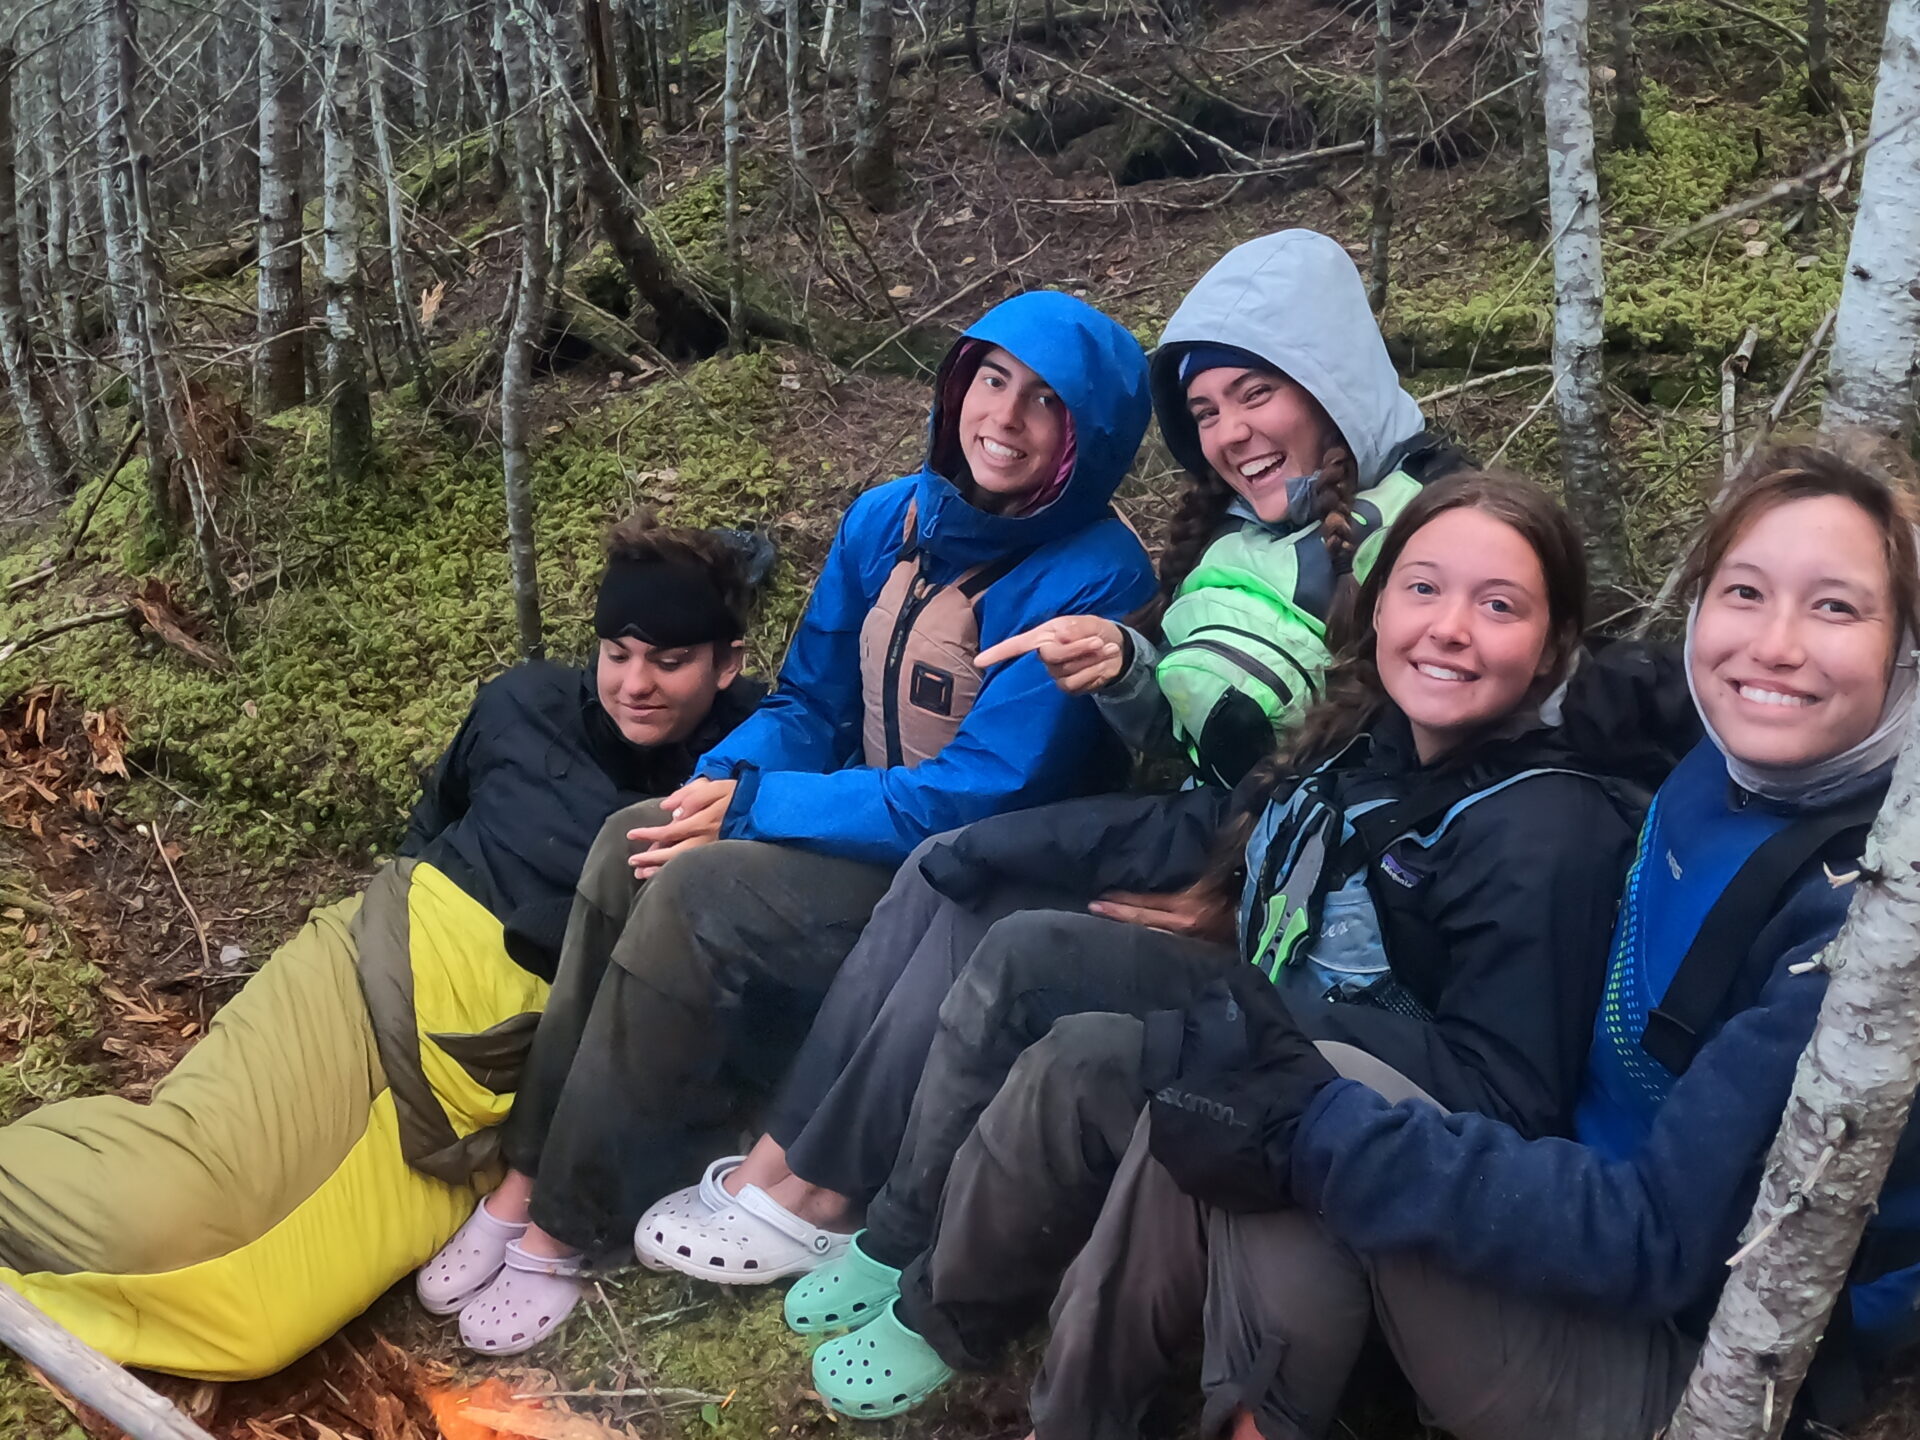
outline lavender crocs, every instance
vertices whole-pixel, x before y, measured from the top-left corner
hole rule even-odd
[[[664,1271],[673,1268],[649,1253],[645,1243],[659,1233],[664,1222],[672,1220],[689,1220],[725,1209],[734,1203],[734,1197],[725,1191],[721,1181],[744,1161],[745,1156],[735,1155],[714,1160],[707,1168],[698,1184],[672,1192],[655,1203],[640,1218],[635,1231],[635,1252],[641,1264],[652,1271]]]
[[[460,1339],[470,1350],[493,1356],[512,1356],[531,1349],[561,1325],[584,1293],[583,1262],[580,1256],[553,1258],[530,1255],[515,1240],[506,1245],[503,1269],[495,1281],[467,1304],[460,1314]]]
[[[444,1247],[416,1274],[416,1293],[423,1308],[433,1315],[444,1316],[458,1313],[501,1272],[508,1243],[519,1240],[528,1224],[507,1222],[492,1216],[483,1199]]]
[[[851,1237],[816,1227],[779,1205],[760,1187],[747,1185],[721,1210],[664,1219],[638,1237],[637,1249],[642,1260],[720,1285],[760,1284],[811,1271],[844,1253]]]

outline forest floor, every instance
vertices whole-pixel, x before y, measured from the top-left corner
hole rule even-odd
[[[201,620],[190,566],[156,546],[143,517],[141,463],[57,506],[0,472],[0,645],[64,618],[142,600],[147,621],[89,625],[0,661],[0,1121],[57,1098],[109,1090],[141,1099],[311,905],[352,892],[396,841],[422,766],[445,744],[478,683],[513,660],[490,352],[511,256],[510,212],[479,178],[447,180],[445,155],[421,167],[440,298],[427,331],[442,372],[437,415],[397,383],[376,397],[379,470],[361,492],[338,494],[325,481],[325,421],[315,408],[232,424],[242,452],[219,501],[226,557],[247,598],[226,636]],[[958,322],[1030,285],[1074,290],[1152,339],[1187,287],[1232,243],[1291,224],[1324,229],[1363,254],[1369,214],[1359,159],[1259,179],[1211,174],[1209,154],[1125,115],[1062,145],[1045,141],[955,63],[901,77],[902,207],[874,217],[838,189],[796,202],[771,99],[749,130],[749,254],[755,295],[889,333],[913,320]],[[1650,150],[1603,156],[1619,493],[1629,521],[1628,589],[1649,596],[1720,473],[1720,366],[1750,324],[1761,334],[1738,400],[1743,425],[1770,402],[1838,291],[1846,226],[1834,204],[1763,209],[1741,225],[1669,244],[1673,231],[1839,147],[1843,127],[1801,103],[1804,75],[1776,30],[1801,23],[1792,0],[1650,0],[1640,8]],[[788,346],[675,367],[649,351],[639,322],[613,334],[634,361],[617,366],[577,336],[556,336],[541,394],[535,490],[550,652],[583,656],[600,530],[636,502],[683,522],[758,525],[783,553],[752,647],[758,668],[771,672],[847,499],[918,462],[927,402],[925,377],[850,369]],[[532,1366],[469,1364],[400,1285],[338,1338],[272,1380],[223,1387],[161,1382],[221,1440],[400,1440],[432,1434],[433,1406],[478,1383],[482,1407],[563,1391],[522,1433],[594,1440],[611,1432],[819,1436],[838,1424],[807,1390],[806,1347],[780,1323],[778,1298],[634,1272],[606,1283]],[[1556,461],[1546,372],[1551,275],[1538,210],[1522,181],[1506,72],[1439,3],[1404,14],[1398,128],[1427,137],[1397,174],[1392,290],[1383,323],[1417,395],[1518,366],[1519,374],[1430,402],[1428,416],[1479,455],[1550,481]],[[1177,47],[1132,21],[1079,32],[1014,78],[1033,91],[1078,69],[1171,104],[1239,149],[1276,154],[1363,137],[1370,20],[1313,0],[1231,6]],[[698,264],[717,262],[720,197],[714,126],[649,134],[641,187],[663,229]],[[981,1437],[1024,1434],[1024,1365],[954,1385],[887,1434]],[[1851,131],[1864,128],[1879,21],[1871,0],[1834,0],[1833,17]],[[0,1434],[39,1440],[81,1428],[50,1393],[0,1366]],[[1367,1371],[1345,1431],[1359,1440],[1398,1440],[1420,1432],[1388,1372]],[[1163,452],[1150,445],[1119,503],[1140,530],[1157,539],[1176,483]],[[254,281],[250,270],[181,297],[196,335],[230,341]],[[580,238],[568,287],[615,312],[631,303],[603,250]],[[12,586],[52,560],[86,516],[86,534],[51,581]],[[1902,1401],[1864,1435],[1913,1434],[1919,1413]],[[845,160],[816,114],[815,179]]]

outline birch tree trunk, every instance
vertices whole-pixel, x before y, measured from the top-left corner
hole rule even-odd
[[[1911,438],[1914,432],[1916,353],[1920,346],[1920,205],[1913,178],[1920,173],[1920,0],[1891,0],[1868,135],[1874,142],[1863,163],[1860,198],[1852,233],[1829,366],[1823,425],[1864,427],[1885,435]]]
[[[517,629],[523,657],[543,655],[542,624],[536,566],[529,444],[533,352],[545,328],[547,297],[546,201],[540,177],[545,149],[534,83],[528,18],[516,11],[516,0],[503,0],[501,62],[507,88],[514,140],[514,167],[522,241],[516,305],[505,348],[501,388],[501,424],[509,554]]]
[[[1671,1440],[1757,1440],[1780,1436],[1867,1225],[1905,1125],[1920,1072],[1920,712],[1915,712],[1886,799],[1870,833],[1847,921],[1822,958],[1830,977],[1814,1034],[1801,1058],[1781,1126],[1768,1157],[1756,1204],[1692,1379],[1667,1433]]]
[[[810,186],[805,159],[805,143],[802,107],[802,67],[803,59],[800,0],[786,0],[784,14],[784,70],[786,113],[791,168],[797,194],[804,195]]]
[[[1562,479],[1570,509],[1580,523],[1594,557],[1595,582],[1603,586],[1617,578],[1620,555],[1618,514],[1609,493],[1609,437],[1604,386],[1604,284],[1587,43],[1589,0],[1544,0],[1541,13],[1540,65],[1545,119],[1546,160],[1555,288],[1555,320],[1552,353],[1555,375]]]
[[[302,301],[302,210],[299,183],[299,116],[301,91],[299,63],[298,0],[259,0],[259,198],[257,228],[257,306],[254,381],[255,404],[264,415],[300,405],[305,397],[305,319]]]
[[[743,320],[744,305],[740,227],[740,98],[744,18],[741,13],[742,0],[726,0],[725,47],[723,90],[724,198],[724,236],[728,282],[730,344],[737,349],[744,341]]]
[[[169,546],[178,539],[179,521],[172,492],[172,429],[161,407],[153,346],[145,326],[136,273],[132,162],[129,131],[124,121],[132,103],[131,36],[123,34],[120,6],[108,0],[96,11],[96,135],[100,153],[99,180],[103,233],[112,313],[122,368],[141,416],[147,452],[147,486],[150,512],[160,540]]]
[[[77,485],[77,474],[56,427],[52,391],[33,351],[21,285],[21,254],[16,184],[13,78],[20,60],[11,46],[0,48],[0,358],[21,424],[25,447],[43,482],[59,495],[71,494]]]
[[[855,129],[850,173],[855,190],[870,207],[880,212],[891,208],[896,201],[897,177],[890,99],[893,70],[893,25],[892,0],[859,0],[859,49],[856,78]]]
[[[369,76],[368,95],[370,127],[374,143],[376,167],[385,199],[390,276],[395,306],[395,318],[401,344],[419,401],[426,404],[433,392],[433,372],[416,314],[410,261],[407,252],[403,194],[397,178],[381,77],[377,70]]]
[[[1371,163],[1372,168],[1369,302],[1376,315],[1383,312],[1386,302],[1389,277],[1391,232],[1393,219],[1391,150],[1388,132],[1388,114],[1392,29],[1391,0],[1375,0],[1376,29],[1373,54],[1374,103]]]
[[[44,68],[45,117],[39,128],[42,162],[47,172],[47,270],[59,331],[60,360],[59,369],[68,394],[68,408],[73,420],[75,449],[82,466],[93,464],[97,456],[99,439],[93,403],[90,358],[81,338],[80,309],[73,263],[73,242],[76,214],[70,169],[76,158],[69,153],[58,51],[49,47]]]
[[[324,232],[323,281],[327,322],[326,365],[330,425],[329,470],[335,484],[356,484],[365,474],[372,452],[371,414],[360,334],[359,192],[356,171],[355,140],[362,58],[353,0],[324,0],[324,97],[321,110],[323,136]]]

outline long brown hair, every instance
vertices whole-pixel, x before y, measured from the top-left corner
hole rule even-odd
[[[1220,835],[1210,876],[1223,892],[1241,866],[1241,853],[1260,810],[1283,783],[1325,761],[1358,736],[1389,701],[1377,665],[1375,611],[1398,559],[1412,538],[1441,515],[1460,509],[1476,509],[1512,527],[1534,551],[1545,577],[1548,614],[1547,667],[1529,692],[1526,703],[1538,703],[1565,679],[1586,629],[1588,571],[1581,540],[1561,503],[1535,483],[1509,474],[1468,469],[1426,486],[1387,530],[1379,552],[1358,592],[1352,629],[1327,672],[1323,697],[1306,713],[1289,746],[1256,766],[1243,783],[1250,801]]]
[[[1764,513],[1795,500],[1833,496],[1850,500],[1871,519],[1881,534],[1896,612],[1909,630],[1920,634],[1920,555],[1916,554],[1915,525],[1920,513],[1915,499],[1911,464],[1892,446],[1868,436],[1849,436],[1838,439],[1788,442],[1763,449],[1741,470],[1694,540],[1680,570],[1680,594],[1692,597],[1711,579],[1735,541]]]

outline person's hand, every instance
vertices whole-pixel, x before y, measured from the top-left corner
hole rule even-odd
[[[976,657],[976,664],[981,670],[1028,653],[1037,653],[1059,689],[1073,696],[1095,692],[1116,681],[1124,670],[1126,645],[1122,632],[1115,623],[1095,616],[1059,617],[984,649]]]
[[[1116,890],[1107,892],[1088,905],[1090,912],[1104,917],[1194,939],[1226,942],[1234,937],[1234,921],[1230,900],[1205,878],[1178,892],[1147,893]]]
[[[665,824],[629,830],[628,839],[641,847],[628,858],[637,879],[647,879],[677,855],[717,839],[738,782],[733,779],[696,778],[659,802],[669,818]]]

